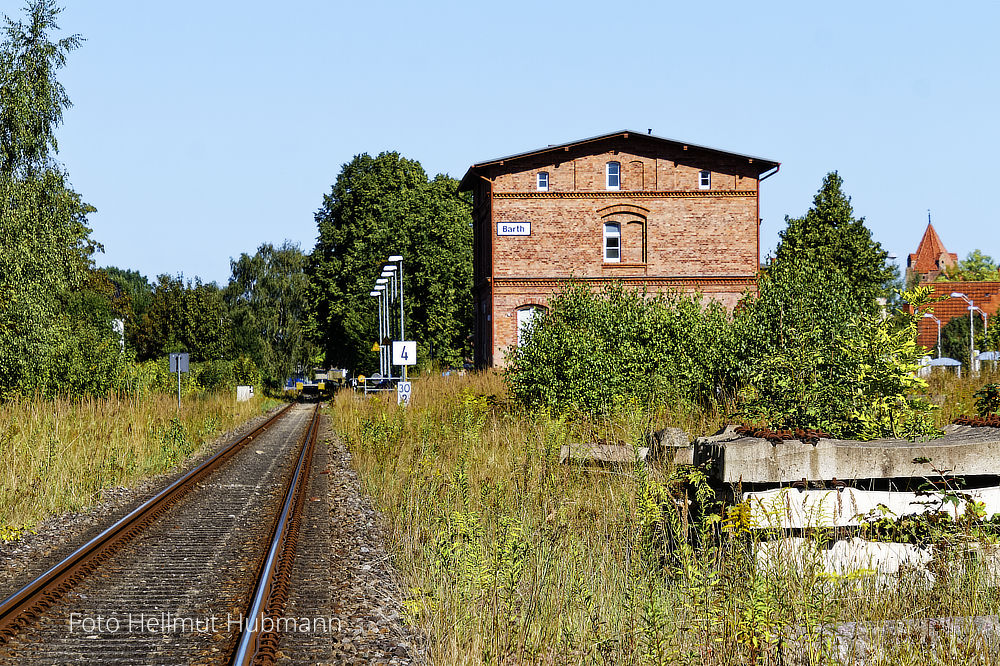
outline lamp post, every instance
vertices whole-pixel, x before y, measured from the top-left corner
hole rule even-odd
[[[973,346],[974,348],[973,335],[973,313],[972,309],[974,305],[973,301],[966,296],[965,294],[957,292],[953,292],[949,295],[953,298],[961,298],[967,302],[969,306],[970,320],[970,349],[969,353],[970,357],[970,366],[969,371],[972,372],[974,367]]]
[[[403,286],[403,257],[400,255],[392,255],[388,257],[388,262],[397,264],[398,271],[399,304],[400,324],[399,333],[401,341],[405,340],[404,313]],[[402,378],[404,382],[407,381],[407,368],[404,364],[402,367]]]
[[[973,309],[978,312],[981,316],[983,321],[984,329],[984,343],[987,338],[988,329],[987,328],[987,313],[983,310],[977,306],[970,306],[970,309]]]
[[[387,263],[382,268],[381,277],[389,280],[390,289],[388,299],[389,306],[387,310],[386,318],[391,332],[391,305],[401,298],[397,294],[397,289],[401,289],[401,280],[398,278],[396,265]],[[403,381],[406,381],[406,371],[405,366],[401,366],[401,376]],[[400,329],[398,340],[403,340],[402,330]],[[390,332],[390,339],[392,337]]]
[[[388,337],[388,311],[387,284],[388,280],[385,278],[377,278],[375,289],[379,291],[381,296],[382,307],[380,313],[380,319],[379,338],[381,366],[384,377],[391,376],[391,372],[389,366],[389,359],[383,344],[386,337]]]
[[[394,265],[390,271],[387,267],[383,267],[380,277],[389,280],[388,285],[389,290],[387,296],[389,305],[391,306],[396,297],[396,282],[395,267]],[[389,331],[389,337],[392,338],[391,328],[392,328],[390,320]],[[387,322],[389,318],[387,314]]]
[[[929,318],[934,320],[937,324],[937,358],[940,359],[941,357],[941,320],[936,317],[930,313],[925,313],[922,318]]]
[[[371,291],[369,295],[378,299],[376,312],[377,316],[377,327],[379,331],[378,335],[381,335],[381,328],[383,317],[382,295],[381,290],[376,288]],[[379,352],[379,370],[381,373],[381,367],[382,353],[380,347]]]

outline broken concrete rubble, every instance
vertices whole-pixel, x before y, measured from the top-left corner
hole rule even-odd
[[[955,519],[963,515],[969,501],[978,502],[987,516],[1000,512],[1000,487],[965,489],[955,493],[945,503],[941,494],[924,492],[865,490],[849,487],[819,490],[784,488],[745,492],[742,499],[749,503],[753,524],[759,528],[788,529],[854,527],[868,523],[874,518],[888,518],[946,510]]]
[[[919,547],[911,544],[867,541],[857,537],[833,542],[828,549],[821,546],[813,538],[791,537],[774,541],[767,541],[757,544],[756,555],[758,566],[763,570],[778,574],[789,573],[790,569],[801,573],[813,567],[829,576],[837,576],[850,579],[875,577],[883,582],[888,582],[887,577],[896,577],[905,568],[920,572],[919,576],[933,583],[932,575],[924,568],[932,560],[933,549]]]

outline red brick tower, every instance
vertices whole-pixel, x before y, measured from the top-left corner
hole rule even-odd
[[[915,253],[910,254],[907,261],[906,278],[906,283],[910,285],[914,275],[918,276],[920,282],[932,282],[947,268],[954,265],[957,261],[957,253],[948,253],[932,225],[928,213],[928,225]]]

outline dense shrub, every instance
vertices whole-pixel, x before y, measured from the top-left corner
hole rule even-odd
[[[657,405],[667,401],[689,401],[703,405],[717,401],[733,375],[729,324],[725,310],[718,303],[703,304],[700,297],[670,293],[650,295],[629,290],[617,283],[599,292],[580,284],[572,284],[550,301],[550,308],[525,331],[523,344],[508,352],[506,376],[512,395],[526,405],[560,410],[577,409],[589,412],[606,412],[617,403],[628,400]]]
[[[746,299],[735,323],[738,333],[735,337],[747,344],[741,355],[749,377],[741,392],[737,416],[744,420],[783,428],[816,427],[838,437],[862,439],[885,437],[915,437],[933,433],[929,404],[914,397],[927,387],[915,374],[923,350],[915,344],[918,314],[897,309],[893,313],[871,312],[850,313],[850,299],[837,297],[850,289],[837,274],[804,269],[776,271],[761,278],[759,297]],[[900,295],[918,311],[930,292],[925,288]]]
[[[880,311],[874,303],[859,302],[852,285],[840,273],[806,265],[776,264],[760,276],[759,294],[746,297],[736,315],[734,338],[740,346],[737,353],[744,371],[738,417],[747,421],[782,427],[813,427],[841,437],[869,439],[885,436],[918,436],[929,430],[928,406],[911,398],[926,386],[914,374],[922,349],[915,346],[917,316],[898,309],[891,314]],[[930,293],[926,288],[905,293],[901,297],[919,309]]]
[[[181,374],[180,382],[181,392],[185,394],[200,392],[235,391],[235,387],[240,384],[260,386],[261,381],[260,374],[251,360],[245,357],[241,357],[235,361],[221,360],[190,363],[190,372]],[[176,393],[178,384],[177,374],[170,372],[168,358],[163,358],[131,364],[127,388],[139,395],[153,393]]]
[[[233,361],[227,360],[207,361],[192,366],[196,383],[199,388],[210,391],[233,389],[238,385],[260,386],[262,381],[260,372],[252,360],[244,355]]]
[[[918,313],[860,311],[848,284],[839,274],[785,266],[762,275],[759,295],[747,295],[732,318],[715,302],[703,303],[700,297],[675,294],[648,295],[615,285],[598,292],[575,283],[551,300],[549,309],[524,332],[522,345],[509,351],[505,376],[513,398],[525,405],[566,412],[608,413],[618,404],[637,402],[654,407],[671,402],[730,408],[735,419],[783,428],[814,427],[843,438],[916,437],[933,433],[930,405],[914,397],[927,387],[914,373],[923,350],[916,345],[916,322],[928,289],[901,294]]]

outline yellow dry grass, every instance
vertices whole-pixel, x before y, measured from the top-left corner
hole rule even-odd
[[[71,399],[36,399],[14,398],[0,406],[0,538],[14,538],[49,515],[85,509],[93,504],[105,487],[135,485],[139,480],[166,471],[222,433],[261,412],[264,403],[261,398],[238,404],[231,393],[186,396],[179,411],[172,395],[148,395],[138,399],[131,397]]]

